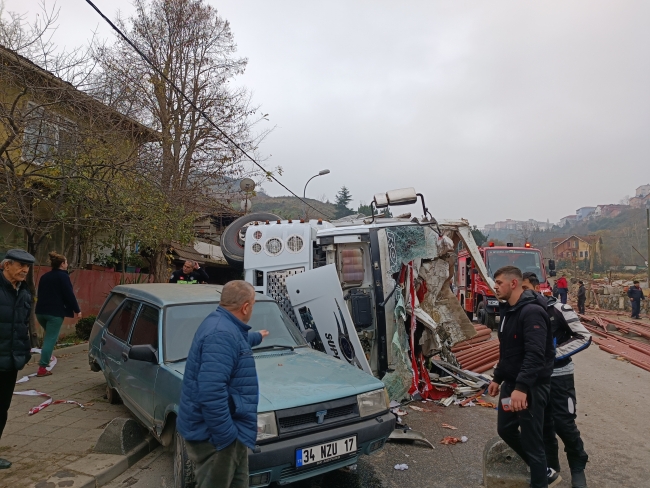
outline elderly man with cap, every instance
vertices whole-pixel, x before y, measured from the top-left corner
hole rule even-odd
[[[32,296],[25,283],[29,269],[35,260],[31,254],[19,249],[12,249],[7,252],[2,262],[2,271],[0,275],[0,438],[4,429],[18,373],[31,358],[30,350],[29,325],[32,301]],[[7,469],[12,465],[9,461],[0,458],[0,469]]]

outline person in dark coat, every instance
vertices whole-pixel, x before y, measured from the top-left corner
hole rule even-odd
[[[640,287],[638,280],[634,280],[634,285],[628,289],[628,297],[630,298],[632,310],[632,318],[640,319],[640,310],[641,300],[645,299],[643,292]]]
[[[0,275],[0,439],[7,421],[7,415],[11,402],[18,373],[32,357],[30,351],[29,324],[32,301],[32,296],[25,283],[30,267],[35,260],[31,254],[19,249],[12,249],[7,252],[2,263],[2,271]],[[11,462],[0,458],[0,469],[7,469],[11,466]]]
[[[39,280],[36,307],[36,316],[39,323],[45,331],[37,376],[41,377],[53,374],[46,369],[50,362],[52,354],[60,333],[61,327],[65,317],[74,317],[81,318],[81,311],[73,291],[73,287],[67,271],[68,265],[67,259],[63,255],[50,251],[49,256],[52,270],[44,274]]]
[[[227,283],[223,288],[219,307],[202,322],[194,336],[187,360],[176,427],[185,440],[188,457],[194,462],[197,488],[247,488],[249,484],[248,461],[248,449],[255,449],[257,434],[257,410],[259,398],[259,388],[254,359],[251,348],[261,343],[268,331],[253,332],[247,324],[251,318],[255,300],[255,290],[248,282],[237,280]]]
[[[170,283],[187,284],[192,284],[207,283],[209,279],[207,272],[199,266],[198,262],[187,260],[183,265],[182,269],[173,272],[170,278]]]
[[[500,358],[488,388],[489,395],[494,397],[500,392],[497,422],[497,433],[529,466],[531,475],[530,488],[545,488],[558,482],[561,478],[558,473],[547,465],[543,436],[544,414],[550,395],[550,386],[555,356],[551,326],[546,309],[546,299],[529,290],[523,291],[521,270],[512,266],[505,266],[494,273],[496,297],[501,301],[499,313],[501,320],[498,331]]]
[[[583,281],[579,281],[579,288],[577,294],[577,296],[578,310],[580,314],[585,314],[586,293],[586,289],[584,285]]]

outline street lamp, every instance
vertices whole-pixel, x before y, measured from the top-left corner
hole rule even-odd
[[[304,202],[304,201],[306,197],[306,190],[307,186],[311,180],[319,176],[322,176],[330,173],[330,169],[324,169],[320,171],[319,172],[319,173],[313,176],[309,179],[305,185],[303,193],[303,201],[305,221],[307,218],[307,209],[306,202]]]

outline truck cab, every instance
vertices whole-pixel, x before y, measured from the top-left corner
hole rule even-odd
[[[496,325],[496,317],[499,312],[499,302],[490,287],[478,272],[475,260],[466,249],[461,249],[458,254],[456,273],[457,296],[470,321],[476,316],[478,322],[494,329]],[[494,280],[494,273],[503,266],[516,266],[523,272],[535,272],[541,284],[541,293],[551,295],[551,289],[549,285],[541,251],[532,247],[527,243],[522,247],[514,247],[511,243],[504,246],[495,246],[493,242],[485,247],[479,247],[479,255],[486,268],[489,277]]]

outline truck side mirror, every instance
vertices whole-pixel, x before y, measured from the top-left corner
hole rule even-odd
[[[549,270],[554,270],[556,269],[555,265],[555,261],[552,259],[550,259],[548,264]]]
[[[316,331],[311,328],[307,328],[309,329],[305,329],[302,333],[302,335],[307,342],[310,343],[316,340],[317,336]]]

